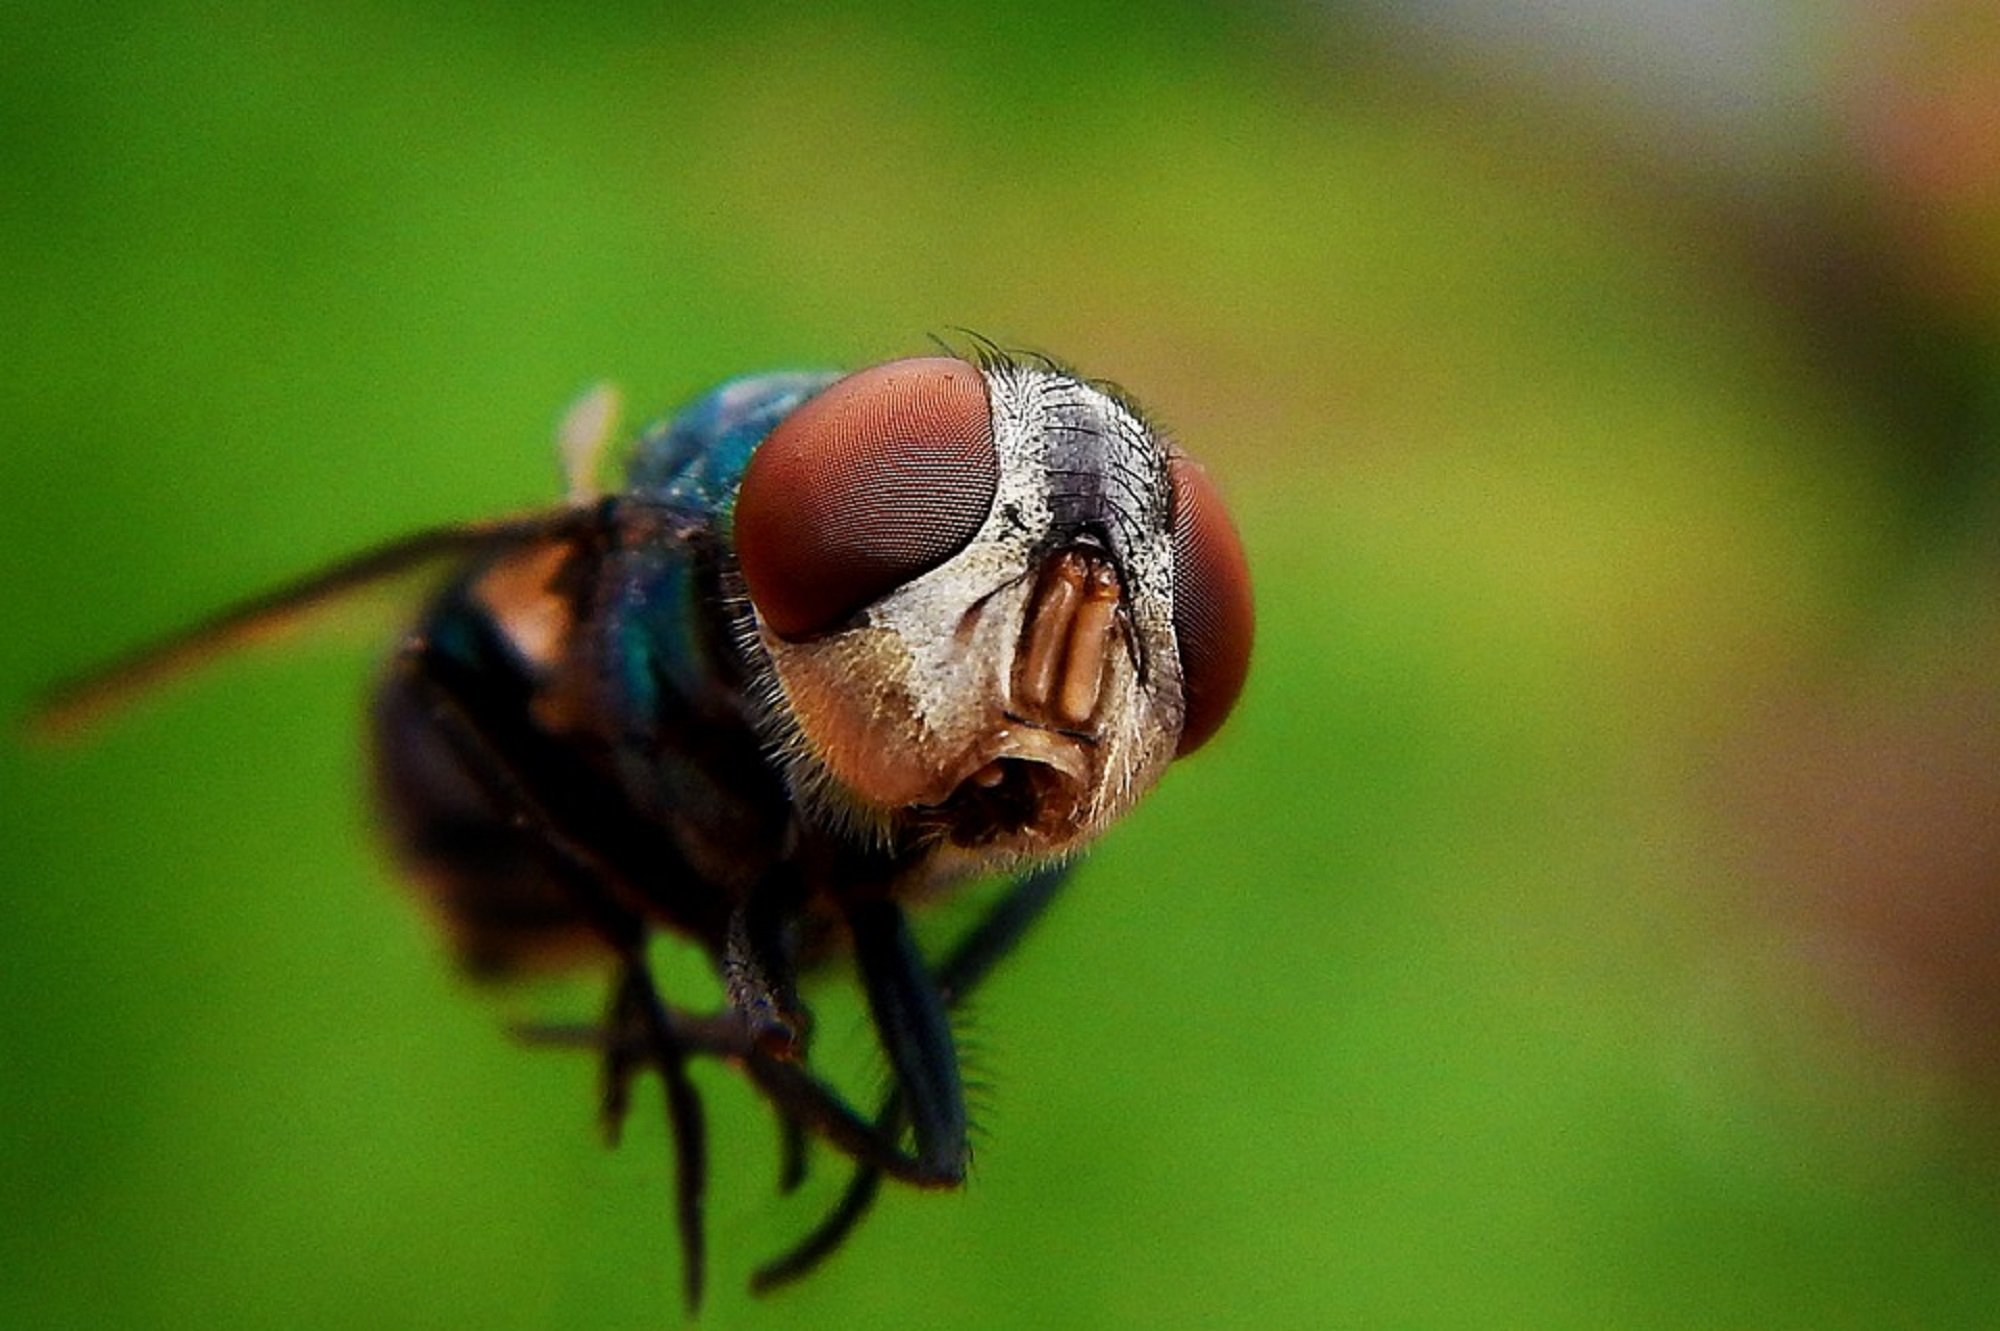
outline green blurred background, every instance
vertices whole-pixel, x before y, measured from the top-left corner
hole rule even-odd
[[[1049,924],[991,985],[969,1038],[987,1094],[976,1176],[962,1197],[890,1192],[849,1250],[810,1284],[756,1304],[742,1280],[810,1223],[844,1174],[828,1156],[803,1198],[776,1198],[770,1116],[723,1068],[702,1069],[717,1149],[710,1326],[1978,1326],[2000,1307],[2000,222],[2000,33],[1981,5],[1390,5],[749,8],[17,3],[0,12],[0,395],[9,443],[0,453],[1,708],[117,649],[385,536],[552,498],[551,423],[584,384],[610,377],[649,415],[734,372],[888,359],[962,326],[1123,382],[1213,468],[1233,498],[1259,580],[1259,656],[1237,722],[1105,842]],[[0,1325],[659,1326],[680,1321],[662,1131],[649,1116],[615,1155],[596,1144],[588,1064],[510,1047],[503,1017],[591,1010],[578,984],[492,999],[455,980],[370,834],[358,715],[383,630],[227,664],[69,748],[0,745]],[[819,996],[829,1059],[870,1078],[864,1021],[837,977]]]

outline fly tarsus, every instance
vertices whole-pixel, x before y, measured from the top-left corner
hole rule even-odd
[[[664,1086],[667,1124],[675,1152],[675,1201],[682,1260],[684,1300],[691,1315],[702,1305],[706,1267],[704,1204],[707,1180],[706,1122],[699,1095],[687,1071],[690,1050],[679,1037],[673,1016],[660,997],[643,957],[636,954],[623,959],[605,1028],[603,1108],[607,1135],[615,1142],[624,1114],[629,1110],[631,1081],[644,1062],[658,1069]]]
[[[809,1160],[809,1137],[804,1127],[790,1117],[781,1113],[778,1118],[780,1137],[780,1162],[778,1188],[780,1195],[789,1195],[802,1186],[808,1174]]]
[[[755,1270],[749,1284],[752,1292],[759,1295],[770,1293],[810,1274],[841,1247],[872,1206],[883,1178],[881,1171],[869,1165],[858,1165],[841,1197],[816,1227],[783,1253]],[[887,1110],[876,1122],[879,1130],[894,1132],[895,1120]]]

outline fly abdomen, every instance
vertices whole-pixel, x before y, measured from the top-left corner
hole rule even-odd
[[[490,980],[579,961],[596,951],[597,937],[576,907],[577,892],[562,882],[562,867],[548,861],[536,837],[519,826],[512,813],[470,769],[460,741],[439,723],[429,686],[398,667],[379,689],[372,715],[379,808],[415,887],[440,919],[466,972]]]
[[[466,971],[486,979],[567,964],[599,951],[600,936],[579,908],[578,869],[550,853],[545,834],[524,820],[522,804],[550,785],[541,754],[563,728],[550,686],[574,632],[573,603],[559,591],[561,574],[577,553],[570,541],[548,541],[507,552],[464,578],[441,595],[398,653],[377,694],[372,720],[380,809],[419,891],[442,920]]]

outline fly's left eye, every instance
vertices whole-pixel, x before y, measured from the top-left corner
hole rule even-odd
[[[1194,460],[1175,454],[1167,464],[1173,500],[1172,537],[1174,556],[1174,622],[1182,669],[1185,718],[1176,754],[1185,755],[1200,746],[1222,725],[1239,694],[1247,674],[1254,629],[1254,619],[1248,567],[1241,541],[1212,480]]]
[[[832,630],[880,597],[948,560],[970,542],[990,513],[1000,474],[985,383],[976,366],[950,358],[919,358],[886,363],[839,380],[785,418],[757,448],[741,480],[734,520],[738,558],[751,599],[771,631],[792,640]]]

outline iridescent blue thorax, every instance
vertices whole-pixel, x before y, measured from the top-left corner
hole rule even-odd
[[[830,372],[773,372],[729,381],[642,434],[628,462],[626,491],[609,505],[611,547],[605,555],[585,654],[594,660],[606,721],[616,728],[609,751],[626,798],[655,820],[678,829],[686,857],[710,880],[739,877],[762,858],[744,846],[773,847],[780,838],[772,820],[788,807],[764,758],[740,649],[749,609],[736,590],[732,519],[738,487],[753,451],[779,422],[840,375]]]
[[[731,521],[739,483],[754,449],[782,419],[840,375],[829,372],[774,372],[730,380],[642,434],[627,465],[627,490],[612,508],[618,539],[596,633],[606,665],[612,670],[613,700],[633,734],[654,738],[661,708],[671,703],[717,722],[742,719],[733,618],[722,585],[734,563]]]
[[[725,515],[733,509],[737,488],[752,452],[775,425],[807,399],[840,377],[839,373],[820,371],[785,371],[749,376],[729,381],[643,433],[627,465],[628,492],[636,497],[715,515]]]

